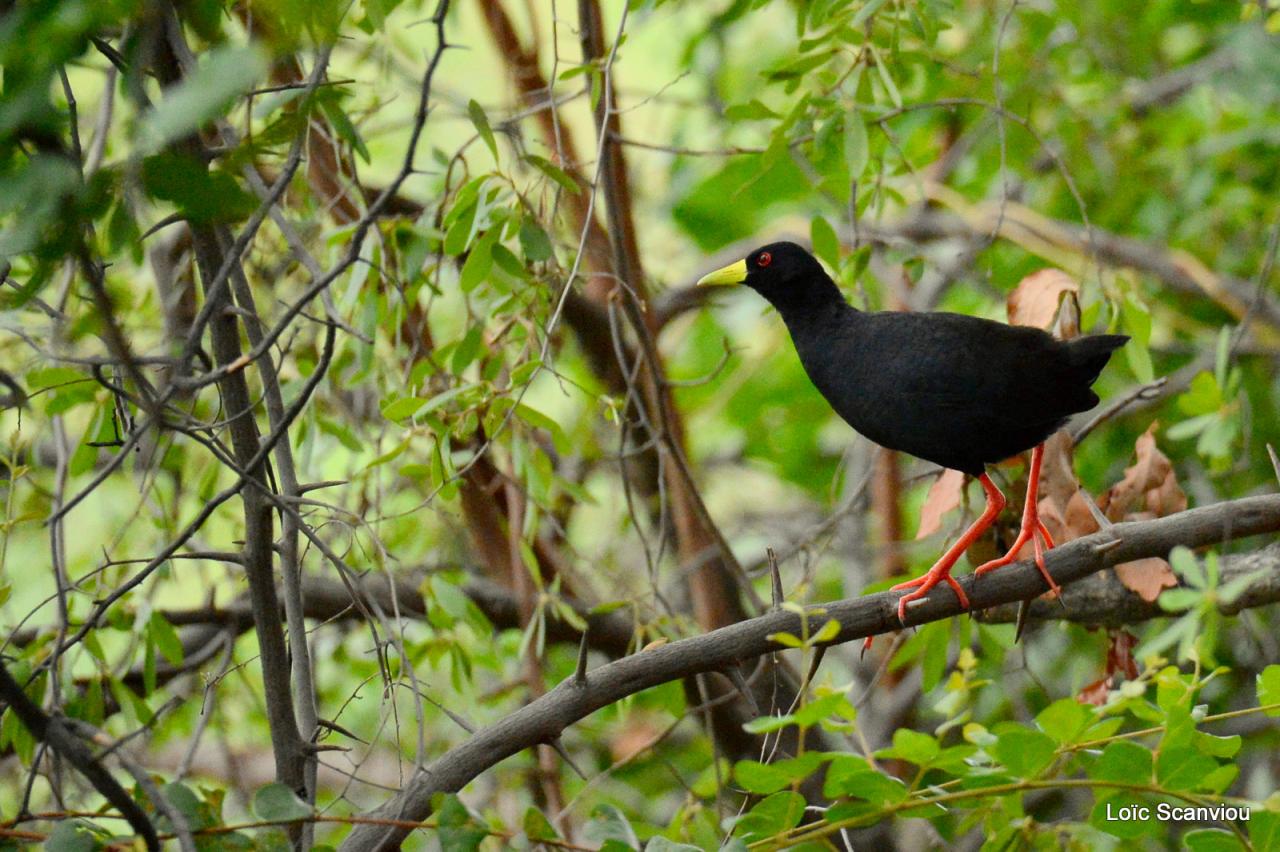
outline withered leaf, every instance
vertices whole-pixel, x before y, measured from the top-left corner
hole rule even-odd
[[[1046,268],[1026,276],[1009,295],[1007,301],[1009,323],[1048,329],[1055,319],[1063,292],[1079,294],[1079,284],[1062,270],[1051,268]]]
[[[1114,569],[1117,576],[1125,587],[1139,595],[1144,601],[1154,602],[1163,589],[1177,586],[1177,578],[1166,560],[1155,556],[1116,565]]]
[[[964,489],[964,474],[958,470],[946,469],[938,477],[931,486],[921,510],[919,528],[916,535],[917,540],[928,537],[940,529],[942,516],[960,505]]]

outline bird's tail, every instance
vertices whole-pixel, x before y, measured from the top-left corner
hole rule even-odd
[[[1125,335],[1108,335],[1085,336],[1067,341],[1069,360],[1077,375],[1090,385],[1095,381],[1114,351],[1124,345],[1130,338]]]

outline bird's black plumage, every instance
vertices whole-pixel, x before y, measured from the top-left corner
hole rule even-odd
[[[1112,353],[1128,339],[1119,335],[1097,335],[1062,341],[1041,330],[951,313],[862,312],[849,305],[817,260],[794,242],[765,245],[747,257],[745,283],[772,303],[785,322],[807,374],[835,411],[861,434],[883,446],[977,476],[989,465],[1040,444],[1073,414],[1092,408],[1099,400],[1090,388]]]
[[[1092,408],[1099,400],[1090,388],[1114,351],[1128,339],[1120,335],[1101,335],[1061,341],[1041,330],[949,313],[861,312],[851,307],[815,258],[793,242],[766,245],[737,262],[704,277],[699,284],[745,284],[773,303],[785,322],[808,375],[836,412],[858,431],[877,443],[978,477],[987,497],[985,510],[923,576],[894,586],[894,590],[913,589],[898,599],[898,617],[905,625],[908,606],[945,581],[965,608],[968,597],[950,573],[958,558],[994,523],[1007,500],[985,471],[985,466],[1031,448],[1027,490],[1020,531],[1007,553],[974,569],[978,576],[1014,561],[1025,544],[1033,545],[1036,563],[1051,592],[1059,589],[1046,567],[1042,553],[1054,546],[1050,532],[1039,518],[1037,492],[1045,441],[1071,414]]]

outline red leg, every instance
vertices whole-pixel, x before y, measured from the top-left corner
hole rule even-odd
[[[1008,552],[1002,557],[987,562],[975,569],[975,575],[981,575],[1014,562],[1020,549],[1028,542],[1032,542],[1037,566],[1053,594],[1060,594],[1060,588],[1048,572],[1044,562],[1043,551],[1054,547],[1053,539],[1038,516],[1038,488],[1044,448],[1042,443],[1032,451],[1026,500],[1019,534]]]
[[[906,608],[909,602],[925,597],[932,587],[944,581],[950,585],[963,607],[968,608],[968,599],[962,588],[950,574],[950,570],[963,554],[993,523],[1006,504],[1006,498],[985,472],[978,478],[986,494],[987,502],[984,511],[955,543],[944,553],[930,570],[920,577],[893,586],[892,590],[916,588],[914,592],[905,595],[899,600],[898,611],[899,620],[905,625]],[[862,649],[863,655],[872,645],[874,637],[866,637]]]
[[[911,601],[923,598],[937,583],[945,581],[950,585],[963,607],[968,608],[968,600],[961,587],[950,574],[952,567],[964,553],[993,523],[1006,504],[1005,498],[987,474],[983,473],[978,479],[986,493],[987,503],[983,513],[941,557],[930,570],[920,577],[894,586],[893,590],[916,588],[912,592],[900,598],[898,608],[899,619],[905,624],[906,607]]]

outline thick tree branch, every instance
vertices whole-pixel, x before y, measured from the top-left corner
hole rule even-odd
[[[632,655],[589,672],[584,682],[570,678],[542,697],[471,737],[416,774],[405,788],[369,815],[414,820],[424,820],[431,812],[430,796],[438,792],[455,792],[500,761],[534,745],[556,739],[563,730],[597,710],[656,685],[702,673],[713,672],[782,648],[769,638],[779,632],[801,633],[801,615],[780,610],[695,637]],[[1047,568],[1062,586],[1119,563],[1164,554],[1177,545],[1197,547],[1280,530],[1280,494],[1243,499],[1192,510],[1155,520],[1117,524],[1096,534],[1067,543],[1046,555]],[[895,610],[899,593],[885,592],[810,608],[806,616],[815,621],[836,620],[841,628],[832,645],[900,629]],[[1033,562],[1024,561],[977,580],[970,576],[960,580],[975,610],[1031,598],[1044,592],[1044,582]],[[409,829],[365,825],[357,827],[339,847],[346,851],[396,848],[409,833]],[[962,614],[956,597],[948,590],[933,593],[909,614],[912,625]]]
[[[279,781],[305,797],[307,752],[300,734],[290,684],[291,666],[280,621],[280,605],[274,580],[274,525],[270,503],[260,489],[248,486],[240,492],[244,515],[244,547],[242,560],[249,588],[260,654],[267,718]],[[237,462],[246,475],[268,489],[263,446],[246,377],[241,369],[229,369],[241,362],[242,350],[238,317],[228,289],[213,287],[223,267],[229,264],[234,274],[243,275],[238,258],[227,254],[214,226],[191,226],[193,246],[211,318],[208,326],[215,360],[227,372],[219,378],[218,388],[229,414],[229,429]],[[177,18],[167,17],[166,26],[169,36],[159,54],[156,69],[161,81],[170,86],[180,83],[185,74],[179,54],[181,33]],[[207,162],[203,144],[193,135],[177,141],[176,147],[197,162]],[[259,357],[271,357],[264,351]]]
[[[1148,602],[1126,587],[1113,572],[1101,572],[1065,589],[1062,602],[1039,598],[1032,602],[1028,616],[1040,620],[1067,620],[1089,625],[1116,628],[1159,617],[1175,616],[1186,610],[1164,610],[1155,602]],[[1249,577],[1237,595],[1215,601],[1216,608],[1222,615],[1233,616],[1244,610],[1280,602],[1280,542],[1253,552],[1229,555],[1222,559],[1218,590]],[[1008,623],[1016,620],[1018,607],[1014,604],[987,609],[977,617],[989,623]]]

